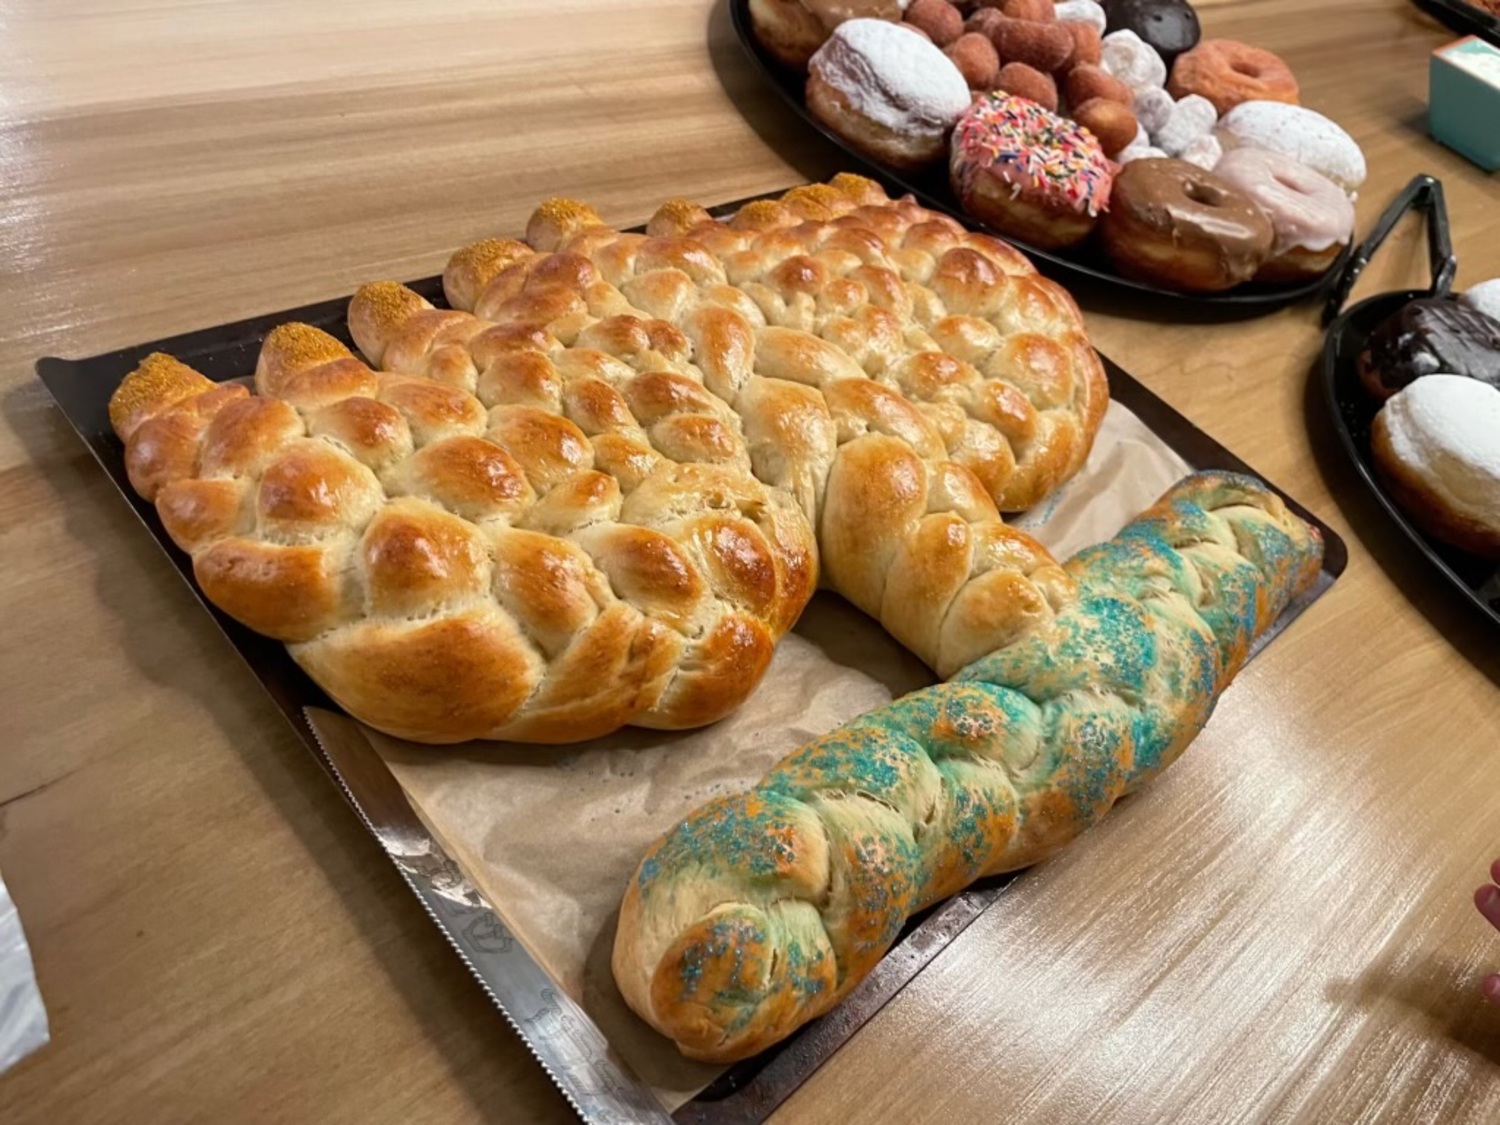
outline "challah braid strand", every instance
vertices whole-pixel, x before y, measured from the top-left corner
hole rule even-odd
[[[1119,797],[1170,764],[1200,729],[1255,638],[1318,573],[1321,539],[1261,484],[1250,478],[1209,472],[1185,479],[1109,543],[1082,552],[1067,564],[1081,597],[1049,623],[964,670],[951,682],[911,694],[819,738],[784,760],[748,793],[716,800],[691,815],[650,848],[625,891],[613,955],[614,977],[630,1005],[690,1057],[722,1063],[754,1054],[835,1005],[883,957],[909,916],[984,876],[1019,869],[1049,856],[1099,820]]]
[[[793,493],[819,529],[824,581],[879,621],[943,676],[1044,620],[1072,597],[1071,584],[1038,543],[1000,520],[992,495],[1019,471],[1008,444],[1048,429],[1023,391],[945,353],[913,319],[913,308],[978,362],[996,354],[1000,315],[1036,316],[1035,307],[1016,314],[994,291],[1035,272],[1009,248],[909,203],[893,203],[871,182],[843,176],[848,186],[813,185],[743,209],[726,225],[681,200],[662,207],[643,238],[609,231],[589,206],[565,199],[543,203],[528,225],[528,238],[562,258],[586,257],[646,314],[666,318],[685,332],[707,389],[722,398],[741,420],[756,476]],[[1084,418],[1089,433],[1070,448],[1085,452],[1107,399],[1107,387],[1065,294],[1060,305],[1042,302],[1047,327],[1061,340],[1020,333],[1008,369],[1016,372],[1069,364],[1068,348],[1081,352],[1083,377],[1062,379],[1088,406],[1068,406],[1075,434]],[[445,285],[455,303],[501,312],[539,271],[512,242],[491,241],[459,251],[445,273]],[[901,276],[893,257],[910,273],[946,286],[948,304],[985,311],[990,320],[945,314],[943,299]],[[911,235],[911,247],[888,247],[877,229],[896,239]],[[1057,471],[1077,469],[1053,458]]]

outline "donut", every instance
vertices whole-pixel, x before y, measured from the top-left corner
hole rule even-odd
[[[1112,167],[1095,137],[1084,128],[1028,100],[998,92],[976,100],[956,125],[951,142],[950,176],[953,189],[966,211],[1003,233],[1046,250],[1074,246],[1088,236],[1110,197]]]
[[[1256,274],[1255,281],[1288,282],[1308,279],[1326,273],[1353,235],[1355,209],[1342,189],[1325,177],[1287,157],[1263,150],[1241,148],[1223,156],[1214,168],[1214,174],[1250,196],[1270,220],[1275,235],[1271,255]]]
[[[1128,30],[1136,34],[1141,40],[1155,49],[1169,68],[1177,57],[1197,46],[1201,33],[1198,18],[1192,5],[1184,0],[1110,0],[1107,9],[1106,33]]]
[[[905,22],[923,30],[938,47],[947,47],[964,34],[964,20],[957,7],[945,0],[912,0],[905,13]]]
[[[1098,65],[1102,58],[1102,42],[1100,32],[1087,22],[1070,21],[1059,21],[1059,26],[1066,30],[1073,39],[1074,49],[1067,67],[1074,68],[1081,64]]]
[[[1051,76],[1022,63],[1008,63],[1000,69],[994,89],[1032,101],[1053,113],[1058,110],[1058,93],[1055,81]]]
[[[1217,111],[1211,102],[1198,95],[1187,95],[1172,105],[1163,124],[1151,134],[1153,143],[1172,156],[1179,156],[1198,139],[1210,135],[1218,119]]]
[[[1168,159],[1136,159],[1125,165],[1116,177],[1108,211],[1099,225],[1103,248],[1122,275],[1190,292],[1222,291],[1252,278],[1270,253],[1274,237],[1271,223],[1248,196],[1194,164]]]
[[[1441,373],[1417,380],[1388,400],[1377,414],[1371,427],[1371,450],[1378,474],[1392,497],[1422,530],[1439,540],[1488,559],[1500,559],[1500,389],[1459,376]]]
[[[1008,18],[1031,21],[1052,21],[1056,18],[1053,0],[1001,0],[998,6],[1003,14]]]
[[[990,38],[993,44],[998,26],[1005,18],[997,8],[982,7],[977,9],[966,18],[964,28],[966,32],[977,32]]]
[[[1166,125],[1177,103],[1162,87],[1140,87],[1135,90],[1132,108],[1138,120],[1149,135],[1154,136]]]
[[[1101,43],[1101,66],[1134,90],[1150,87],[1162,87],[1166,82],[1167,68],[1160,55],[1134,32],[1126,30],[1105,35]]]
[[[1063,69],[1071,59],[1075,48],[1074,40],[1065,27],[1055,22],[1038,22],[1004,18],[994,26],[993,41],[1002,63],[1021,62],[1038,70],[1049,73]]]
[[[1465,290],[1459,299],[1464,304],[1500,322],[1500,278],[1495,278],[1477,284]]]
[[[822,0],[749,0],[748,10],[754,36],[767,52],[784,65],[800,70],[806,68],[812,56],[827,40],[839,23],[852,18],[871,18],[892,21],[900,21],[907,0],[846,0],[838,4],[829,4]]]
[[[1221,145],[1211,133],[1196,139],[1181,152],[1178,158],[1209,171],[1214,171],[1223,154]]]
[[[1229,39],[1208,39],[1178,57],[1172,67],[1167,89],[1176,99],[1196,94],[1207,98],[1221,116],[1244,102],[1263,101],[1299,105],[1299,86],[1289,67],[1277,56],[1271,52]]]
[[[1054,5],[1055,18],[1060,21],[1089,23],[1102,37],[1107,26],[1107,17],[1104,7],[1095,0],[1062,0]]]
[[[1079,105],[1097,98],[1117,101],[1129,108],[1132,104],[1132,93],[1128,87],[1098,66],[1084,64],[1076,66],[1067,73],[1064,80],[1064,91],[1069,105]]]
[[[1384,399],[1416,381],[1439,372],[1462,376],[1500,388],[1500,324],[1467,304],[1448,298],[1420,298],[1410,302],[1376,326],[1358,360],[1359,377],[1368,394],[1377,399]]]
[[[1097,98],[1072,108],[1073,119],[1092,133],[1107,156],[1113,157],[1133,142],[1139,130],[1139,126],[1130,108],[1118,102],[1103,98]]]
[[[995,89],[1000,80],[1001,69],[998,55],[990,39],[981,33],[963,33],[958,39],[944,48],[944,52],[958,67],[971,90],[987,91]]]
[[[1286,155],[1309,167],[1353,193],[1366,177],[1365,159],[1359,147],[1345,131],[1326,117],[1310,109],[1271,101],[1251,101],[1237,106],[1221,117],[1215,131],[1226,152],[1238,147],[1258,147]]]
[[[943,154],[946,134],[970,103],[970,88],[959,68],[932,42],[905,26],[881,20],[855,19],[842,24],[810,60],[805,102],[813,116],[859,151],[897,169],[914,170],[938,160]]]

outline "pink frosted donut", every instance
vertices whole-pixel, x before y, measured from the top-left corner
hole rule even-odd
[[[1321,274],[1331,267],[1352,235],[1355,218],[1354,209],[1343,189],[1316,171],[1284,155],[1254,148],[1237,148],[1225,154],[1214,167],[1214,173],[1251,197],[1271,221],[1276,236],[1271,256],[1256,274],[1256,281],[1287,282],[1307,279]]]

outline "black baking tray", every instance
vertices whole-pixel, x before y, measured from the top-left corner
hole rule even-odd
[[[1382,216],[1366,242],[1359,247],[1330,297],[1324,316],[1328,326],[1321,372],[1323,389],[1340,445],[1356,472],[1390,518],[1434,568],[1492,622],[1500,626],[1500,565],[1431,538],[1413,523],[1385,488],[1376,470],[1370,446],[1370,429],[1379,407],[1364,390],[1358,375],[1358,360],[1373,329],[1412,299],[1448,296],[1458,267],[1452,248],[1442,185],[1430,175],[1417,176]],[[1373,296],[1346,309],[1342,307],[1360,272],[1400,219],[1411,210],[1426,216],[1431,280],[1426,289],[1396,291]]]
[[[1500,47],[1500,18],[1461,0],[1413,0],[1416,6],[1427,12],[1457,33],[1474,35]]]
[[[950,215],[969,226],[982,229],[1010,243],[1030,258],[1042,272],[1066,284],[1084,281],[1151,299],[1152,306],[1224,316],[1256,316],[1321,295],[1340,273],[1349,255],[1348,247],[1323,275],[1294,285],[1273,285],[1251,282],[1217,294],[1188,293],[1119,275],[1091,241],[1078,250],[1065,253],[1038,248],[987,225],[962,209],[948,182],[945,161],[938,168],[910,174],[894,170],[858,152],[808,112],[804,95],[806,75],[779,62],[762,47],[754,34],[749,13],[750,0],[728,0],[733,25],[741,44],[770,83],[799,116],[859,165],[862,171],[882,183],[891,194],[909,193],[925,206]]]
[[[153,508],[132,489],[126,476],[122,445],[110,426],[106,405],[117,384],[147,355],[158,350],[172,354],[218,382],[251,376],[263,338],[276,325],[296,320],[317,326],[353,346],[344,321],[349,298],[340,298],[137,345],[78,361],[48,357],[37,361],[37,372],[59,409],[256,677],[321,766],[334,773],[303,716],[303,708],[339,710],[293,661],[283,646],[240,625],[208,602],[195,582],[189,558],[171,543]],[[762,1054],[732,1067],[711,1086],[671,1115],[683,1125],[753,1125],[764,1120],[979,915],[1000,900],[1011,875],[983,881],[911,920],[898,941],[866,980],[835,1009]],[[1113,398],[1126,406],[1195,468],[1254,473],[1253,469],[1111,361],[1102,356]],[[1313,588],[1297,599],[1256,643],[1257,653],[1331,586],[1347,565],[1347,549],[1338,534],[1280,489],[1275,489],[1297,514],[1320,529],[1325,545],[1323,570]],[[439,276],[410,283],[411,287],[438,306],[445,305]],[[570,1075],[551,1075],[577,1109]],[[728,213],[749,199],[712,209],[715,214]]]

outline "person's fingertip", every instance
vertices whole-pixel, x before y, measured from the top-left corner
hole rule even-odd
[[[1493,1003],[1500,1004],[1500,975],[1490,975],[1483,981],[1482,990],[1486,998]]]
[[[1496,904],[1500,904],[1500,889],[1493,885],[1486,885],[1477,889],[1474,894],[1474,901],[1477,908],[1488,917],[1494,914],[1500,914]]]
[[[1490,870],[1491,878],[1495,883],[1500,884],[1500,858],[1496,858],[1492,863]]]

